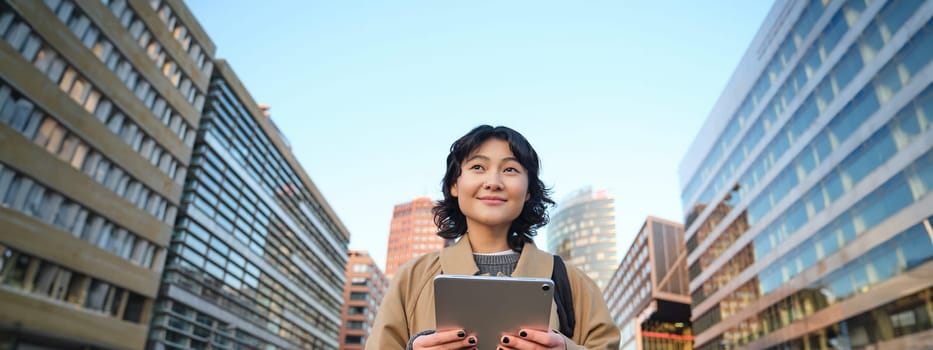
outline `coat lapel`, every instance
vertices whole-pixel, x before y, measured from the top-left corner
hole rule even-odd
[[[537,249],[534,243],[527,242],[524,246],[522,253],[516,265],[515,270],[512,275],[518,277],[527,277],[550,278],[553,270],[553,259],[551,254]]]
[[[441,269],[444,274],[467,275],[473,275],[478,274],[479,270],[475,262],[468,234],[464,234],[460,240],[452,246],[442,251],[440,255]],[[522,253],[517,263],[515,270],[512,275],[518,277],[529,277],[550,278],[553,268],[553,259],[551,254],[540,250],[534,244],[529,242],[524,245]]]
[[[476,275],[479,271],[473,258],[472,252],[472,248],[470,243],[468,234],[464,234],[460,240],[452,246],[442,250],[440,254],[441,270],[443,274],[464,275]]]

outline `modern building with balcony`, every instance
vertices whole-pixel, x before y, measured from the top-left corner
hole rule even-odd
[[[269,349],[337,349],[349,234],[295,158],[285,138],[265,112],[261,110],[226,63],[212,58],[216,48],[187,7],[180,0],[30,1],[0,1],[0,138],[4,141],[0,153],[0,348],[202,349],[262,348]]]
[[[179,0],[85,1],[59,0],[36,1],[14,0],[0,2],[0,209],[0,349],[77,348],[136,349],[144,348],[173,229],[182,204],[182,193],[212,70],[213,45]]]
[[[930,224],[933,207],[933,98],[933,21],[933,1],[779,1],[775,3],[680,166],[695,343],[698,349],[744,349],[933,348],[933,229]]]
[[[686,254],[683,225],[671,221],[649,216],[603,292],[613,318],[620,329],[622,336],[619,349],[634,350],[675,349],[692,350],[693,340],[690,325],[690,299],[688,291],[688,278],[686,268]]]

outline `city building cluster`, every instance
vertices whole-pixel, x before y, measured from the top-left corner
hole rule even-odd
[[[182,0],[2,0],[0,8],[0,349],[362,349],[393,274],[406,262],[454,243],[438,236],[431,198],[417,197],[392,209],[384,272],[366,251],[347,249],[351,235],[297,159],[268,106],[257,103]],[[629,200],[603,189],[582,188],[558,202],[540,245],[586,273],[601,290],[622,336],[621,349],[900,349],[933,347],[933,67],[933,0],[777,1],[679,164],[683,222],[648,216],[625,252],[617,252],[616,200]]]

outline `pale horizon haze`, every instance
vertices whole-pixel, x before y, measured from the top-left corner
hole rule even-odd
[[[387,241],[393,206],[421,196],[440,198],[440,184],[450,143],[479,124],[506,125],[526,135],[542,160],[542,178],[557,201],[586,186],[609,190],[616,199],[617,241],[620,259],[648,215],[682,222],[678,167],[771,7],[772,2],[727,0],[710,2],[668,1],[604,1],[568,2],[545,1],[469,2],[435,1],[368,2],[280,1],[270,2],[197,0],[186,3],[218,48],[215,58],[226,59],[257,102],[271,105],[271,117],[290,142],[294,154],[351,234],[350,249],[365,249],[384,270]],[[545,249],[546,226],[535,242]]]

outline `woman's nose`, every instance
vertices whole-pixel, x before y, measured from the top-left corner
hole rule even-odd
[[[502,185],[499,176],[495,175],[489,177],[485,180],[483,184],[483,188],[487,190],[497,190],[501,189]]]

